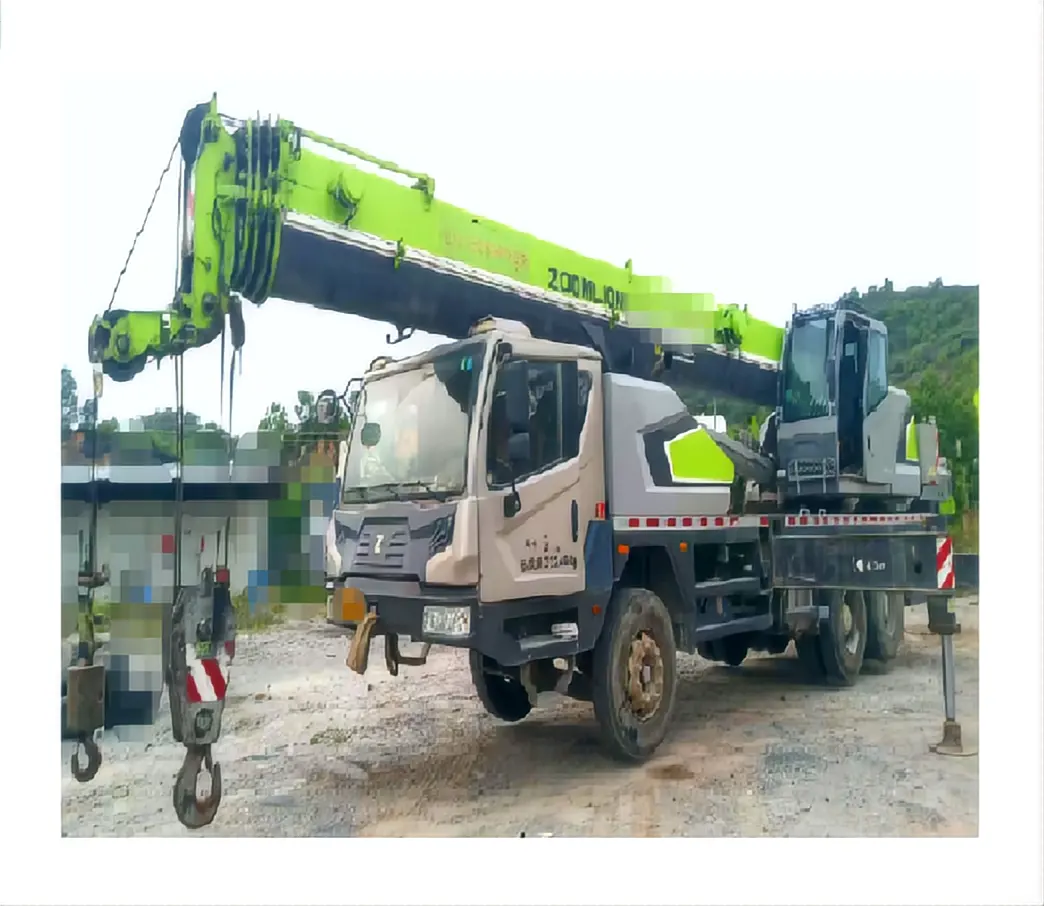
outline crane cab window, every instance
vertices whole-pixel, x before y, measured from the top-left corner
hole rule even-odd
[[[525,368],[529,393],[529,455],[512,469],[508,454],[510,431],[502,402],[504,393],[503,367],[499,373],[494,388],[488,435],[487,458],[487,482],[490,489],[510,486],[513,477],[516,483],[579,455],[579,439],[586,413],[592,381],[590,373],[579,372],[576,361],[521,360],[513,358],[507,367]]]
[[[887,341],[886,334],[880,330],[870,329],[868,337],[867,370],[867,412],[873,411],[886,398],[888,389],[887,366]]]
[[[785,363],[783,405],[783,422],[793,422],[830,415],[831,387],[829,376],[830,358],[834,329],[834,318],[800,322],[790,331],[788,356]]]

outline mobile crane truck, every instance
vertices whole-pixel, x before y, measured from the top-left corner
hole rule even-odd
[[[666,281],[590,259],[437,200],[433,180],[278,119],[240,121],[219,114],[216,98],[189,111],[182,126],[180,266],[176,297],[166,311],[107,310],[90,325],[89,358],[114,381],[129,380],[147,365],[231,334],[234,350],[244,343],[243,298],[259,304],[271,296],[389,322],[400,340],[418,327],[452,341],[409,359],[376,359],[358,388],[332,532],[332,608],[337,619],[354,627],[347,665],[365,673],[372,638],[383,636],[388,671],[423,662],[433,644],[467,649],[476,694],[490,714],[511,723],[527,716],[545,690],[591,701],[607,749],[624,760],[645,760],[666,737],[676,696],[676,651],[694,652],[736,666],[752,649],[781,654],[792,639],[808,670],[829,684],[852,684],[866,659],[891,660],[902,638],[907,593],[928,593],[944,612],[954,589],[951,547],[937,504],[950,494],[934,424],[913,419],[908,395],[887,383],[887,332],[881,323],[837,304],[796,312],[783,330],[706,297],[670,293]],[[174,791],[179,818],[191,828],[211,821],[221,794],[210,747],[217,739],[234,644],[227,568],[177,592],[167,677],[177,738],[189,749]],[[755,449],[698,425],[664,377],[686,383],[775,407]],[[195,781],[205,762],[216,788],[208,800],[197,798]],[[421,642],[420,654],[404,655],[399,640]]]

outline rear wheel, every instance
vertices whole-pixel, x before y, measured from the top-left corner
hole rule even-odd
[[[469,658],[472,681],[479,698],[487,712],[500,720],[511,723],[517,722],[528,716],[532,707],[525,689],[521,684],[499,675],[488,672],[484,667],[482,653],[471,649]]]
[[[822,681],[825,670],[820,650],[820,640],[818,635],[803,634],[795,639],[795,649],[802,667],[811,679],[817,682]]]
[[[799,658],[815,679],[837,686],[850,686],[855,682],[862,667],[867,637],[867,612],[863,592],[855,590],[820,589],[813,593],[817,606],[828,608],[828,618],[820,621],[817,635],[804,635],[796,641]]]
[[[699,643],[697,647],[697,653],[705,660],[724,663],[731,667],[738,667],[744,662],[749,651],[749,647],[745,640],[738,636],[731,636],[709,642]]]
[[[737,636],[731,636],[720,640],[719,647],[723,662],[730,667],[736,668],[740,666],[745,660],[749,651],[749,647],[745,640]]]
[[[865,649],[865,658],[883,662],[891,661],[896,657],[905,633],[905,609],[906,595],[901,592],[866,592],[867,639]]]
[[[602,631],[594,651],[592,683],[592,694],[595,712],[606,748],[614,757],[631,762],[644,760],[660,745],[668,731],[675,701],[677,676],[675,639],[670,614],[661,600],[648,589],[619,587],[611,600]]]

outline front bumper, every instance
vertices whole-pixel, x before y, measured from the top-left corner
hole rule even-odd
[[[605,602],[600,599],[592,603],[583,595],[480,604],[476,588],[431,587],[416,582],[352,577],[331,584],[328,599],[328,623],[353,629],[367,610],[378,615],[373,635],[395,634],[409,637],[412,641],[476,650],[504,666],[517,666],[534,660],[571,656],[593,648],[601,627]],[[424,608],[440,606],[468,607],[470,614],[470,631],[465,635],[443,635],[424,631]],[[353,619],[340,612],[340,593],[347,586],[365,599],[365,609]]]

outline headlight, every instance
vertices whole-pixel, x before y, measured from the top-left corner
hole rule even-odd
[[[470,635],[470,624],[471,608],[464,606],[447,606],[433,605],[424,607],[423,613],[422,626],[423,633],[427,634],[458,637]]]

